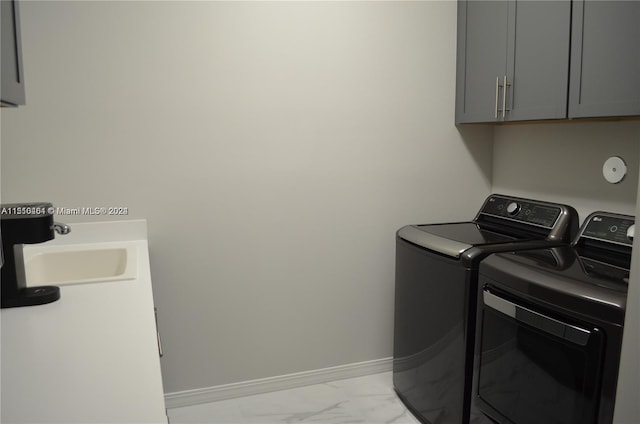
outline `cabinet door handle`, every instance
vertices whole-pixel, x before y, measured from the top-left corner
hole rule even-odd
[[[499,77],[496,77],[495,96],[495,111],[494,118],[497,119],[498,119],[498,113],[499,93]]]
[[[503,90],[502,109],[502,118],[505,119],[506,115],[506,108],[507,88],[507,77],[505,74],[503,82]]]
[[[154,311],[156,326],[157,343],[158,345],[159,356],[162,357],[164,356],[161,338],[158,325],[157,314],[157,308],[154,307]]]

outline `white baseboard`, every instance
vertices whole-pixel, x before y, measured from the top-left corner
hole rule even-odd
[[[252,395],[322,383],[390,371],[392,370],[392,358],[384,358],[375,360],[315,370],[248,381],[204,388],[169,393],[165,393],[165,404],[168,409],[193,405]]]

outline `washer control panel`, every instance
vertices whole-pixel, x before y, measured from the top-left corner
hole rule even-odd
[[[553,228],[557,221],[561,213],[561,208],[555,205],[523,199],[513,198],[498,196],[490,196],[487,200],[480,213],[491,216],[549,228]]]
[[[597,212],[590,215],[586,220],[580,235],[581,239],[583,237],[611,243],[620,244],[628,246],[632,246],[635,229],[635,221],[633,216],[622,215],[603,212]]]

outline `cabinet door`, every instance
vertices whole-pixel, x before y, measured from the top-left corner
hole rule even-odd
[[[573,18],[569,118],[640,115],[640,1],[597,1],[573,0]]]
[[[22,65],[21,46],[18,5],[17,0],[1,0],[0,5],[1,35],[1,100],[2,105],[8,105],[12,106],[25,104],[25,96]]]
[[[560,1],[510,1],[511,14],[508,37],[509,41],[507,64],[507,110],[505,120],[515,121],[551,119],[562,119],[567,117],[567,94],[569,71],[571,12],[571,2],[567,0]]]
[[[503,102],[496,97],[498,77],[505,76],[506,70],[508,11],[508,3],[504,1],[458,1],[458,35],[457,58],[456,95],[456,123],[493,122],[497,119],[497,107]]]

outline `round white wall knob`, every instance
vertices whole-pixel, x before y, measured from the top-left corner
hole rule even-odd
[[[627,172],[627,168],[626,164],[622,158],[615,156],[607,159],[604,164],[602,172],[605,179],[610,183],[615,184],[621,182],[624,178]]]

